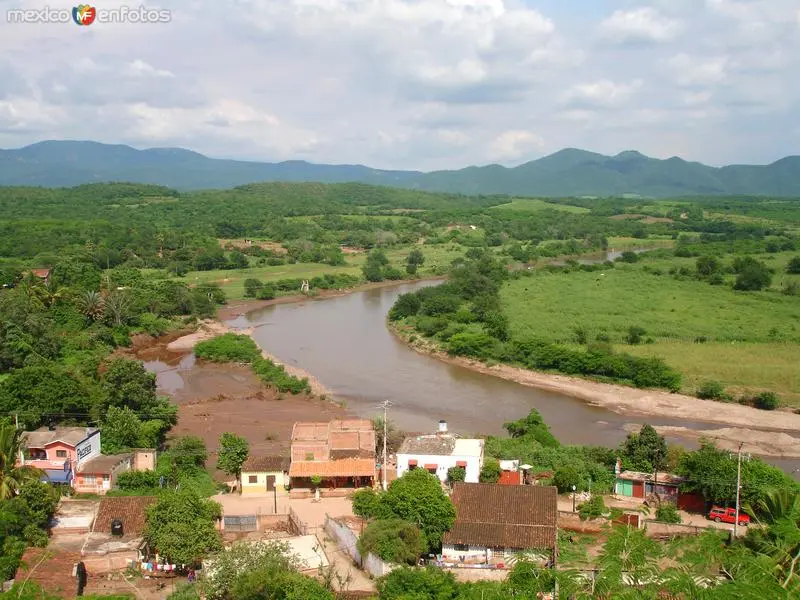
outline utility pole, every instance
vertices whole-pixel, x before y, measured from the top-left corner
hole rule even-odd
[[[744,442],[740,442],[737,453],[737,473],[736,496],[736,508],[734,526],[734,540],[736,539],[738,532],[738,526],[740,506],[741,469],[741,452]]]
[[[387,412],[388,408],[391,404],[387,399],[382,403],[383,411],[383,448],[382,471],[383,478],[382,485],[384,491],[386,491],[388,487],[387,480],[387,441],[388,427]]]

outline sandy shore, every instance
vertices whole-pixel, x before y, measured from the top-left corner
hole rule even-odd
[[[772,432],[734,427],[700,430],[671,426],[655,426],[654,428],[662,435],[683,437],[693,439],[707,438],[713,439],[718,447],[727,450],[736,451],[741,443],[743,443],[742,450],[747,453],[785,458],[800,458],[800,438],[781,432]],[[628,424],[624,428],[629,431],[637,431],[641,428],[639,424]]]
[[[730,425],[741,428],[767,430],[761,438],[764,443],[774,442],[777,436],[771,432],[784,431],[795,432],[800,431],[800,415],[785,411],[765,411],[737,404],[729,404],[658,390],[645,390],[566,376],[536,372],[506,365],[489,366],[481,362],[461,357],[452,357],[420,339],[409,343],[410,332],[398,330],[390,325],[390,329],[401,339],[417,351],[451,364],[461,366],[480,373],[514,381],[521,384],[578,398],[592,405],[611,410],[620,414],[669,418]],[[787,456],[791,456],[797,440],[787,435]]]

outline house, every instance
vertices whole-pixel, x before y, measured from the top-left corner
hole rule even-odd
[[[500,485],[521,485],[523,482],[519,464],[520,460],[500,460],[499,463],[501,471],[500,476],[497,482]]]
[[[291,445],[291,460],[289,470],[290,485],[293,490],[298,489],[303,493],[315,488],[313,478],[320,477],[322,481],[320,486],[326,495],[346,494],[349,489],[374,486],[376,474],[375,451],[375,432],[371,421],[364,419],[340,419],[327,422],[298,422],[293,425]]]
[[[673,474],[661,472],[657,473],[648,473],[632,471],[624,471],[617,474],[615,485],[615,493],[621,496],[644,499],[654,494],[658,495],[662,501],[677,503],[679,495],[679,486],[685,479]]]
[[[76,469],[86,461],[100,454],[100,432],[97,428],[77,427],[59,427],[51,429],[44,427],[35,431],[23,433],[21,437],[22,443],[22,451],[18,461],[22,465],[32,466],[44,472],[43,480],[56,484],[72,484]]]
[[[289,459],[281,456],[251,456],[242,464],[240,488],[242,495],[272,494],[276,492],[280,494],[286,494],[289,483]]]
[[[554,565],[557,555],[557,488],[549,486],[512,485],[508,486],[474,483],[455,483],[451,499],[456,509],[456,519],[452,527],[443,535],[442,558],[445,564],[508,566],[520,552],[544,564]]]
[[[47,283],[49,282],[51,271],[51,269],[47,268],[41,268],[37,269],[30,269],[29,274]]]
[[[484,440],[460,438],[448,433],[446,421],[439,421],[439,431],[435,434],[418,436],[406,438],[397,453],[397,474],[399,478],[410,469],[423,468],[436,475],[443,482],[447,481],[449,469],[453,467],[463,467],[466,472],[465,482],[477,483],[484,458]]]
[[[73,488],[78,493],[104,494],[115,486],[117,476],[121,473],[132,470],[134,456],[132,452],[112,455],[97,455],[81,463],[76,470],[73,482]]]

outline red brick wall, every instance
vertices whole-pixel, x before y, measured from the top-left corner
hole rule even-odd
[[[644,483],[639,481],[633,481],[633,497],[638,498],[645,498],[644,489]]]

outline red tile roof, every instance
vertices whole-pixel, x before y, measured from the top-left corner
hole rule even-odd
[[[310,477],[317,475],[322,477],[375,476],[376,468],[374,459],[352,458],[338,460],[326,461],[304,461],[298,462],[292,461],[289,472],[290,477]]]
[[[289,459],[281,456],[249,456],[242,466],[242,472],[277,472],[289,470]]]
[[[120,519],[123,524],[123,532],[125,536],[138,536],[144,533],[146,522],[146,509],[156,503],[157,498],[153,496],[127,496],[125,497],[106,497],[101,500],[92,531],[99,533],[111,533],[111,520]]]
[[[453,527],[444,534],[443,542],[447,544],[464,544],[480,546],[522,549],[552,549],[556,547],[557,533],[557,489],[550,486],[506,486],[491,484],[456,483],[451,498],[456,508],[457,517]]]

